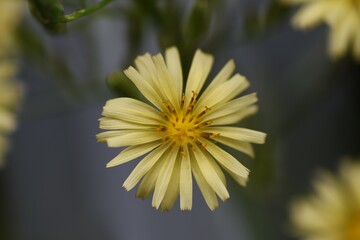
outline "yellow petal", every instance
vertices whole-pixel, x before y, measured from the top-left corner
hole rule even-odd
[[[343,56],[346,52],[347,48],[349,45],[352,39],[352,37],[355,32],[359,27],[358,22],[359,24],[357,13],[350,11],[347,16],[342,19],[339,19],[337,23],[336,22],[334,26],[332,26],[332,30],[331,32],[329,50],[331,55],[336,58]]]
[[[186,99],[185,100],[185,104],[186,106],[189,102],[193,93],[191,92],[199,93],[211,69],[213,62],[213,58],[211,55],[203,53],[201,50],[197,50],[193,59],[186,85],[185,92]]]
[[[135,68],[131,67],[130,67],[124,71],[125,75],[130,79],[139,90],[145,98],[146,98],[159,109],[163,109],[163,100],[152,86],[137,72]]]
[[[302,7],[299,11],[294,17],[292,22],[295,27],[300,28],[308,28],[313,27],[323,21],[326,15],[329,14],[329,10],[331,9],[331,5],[332,4],[326,3],[331,1],[314,1]]]
[[[208,91],[210,91],[229,79],[234,71],[236,66],[235,67],[235,63],[233,60],[229,60],[225,65],[215,77],[211,82],[204,92],[204,94]]]
[[[265,142],[266,135],[265,133],[249,129],[236,127],[225,127],[221,126],[223,127],[207,127],[202,131],[217,134],[215,133],[220,133],[221,136],[241,141],[249,142],[253,143],[262,144]]]
[[[204,92],[199,99],[198,104],[204,102],[203,98],[204,98],[213,92],[216,91],[217,87],[221,85],[223,83],[228,80],[235,69],[235,64],[233,60],[231,60],[227,62],[227,63],[216,76],[210,83],[208,87],[204,90]]]
[[[222,83],[222,84],[212,91],[210,91],[200,99],[194,110],[194,114],[199,113],[197,112],[202,111],[205,106],[210,108],[217,104],[228,101],[235,97],[235,96],[239,94],[249,86],[249,82],[243,77],[239,74],[237,74],[229,80]]]
[[[149,129],[153,128],[154,129],[158,128],[159,125],[156,125],[150,126],[147,124],[140,124],[133,122],[126,121],[119,119],[108,117],[104,117],[99,119],[99,125],[100,129],[109,130],[113,130],[138,129],[136,130],[143,129]]]
[[[161,204],[160,208],[164,211],[168,211],[171,210],[179,195],[179,187],[180,175],[181,159],[178,157],[175,162],[175,164],[171,178],[164,197]]]
[[[250,143],[236,140],[228,138],[222,136],[218,136],[217,138],[216,136],[216,141],[223,144],[235,149],[246,154],[251,157],[254,158],[254,151],[252,146]]]
[[[160,141],[156,141],[152,142],[128,147],[120,152],[120,154],[119,154],[108,163],[107,163],[106,167],[112,167],[125,163],[143,155],[151,151],[157,147],[163,142]]]
[[[256,93],[252,93],[247,95],[219,105],[213,107],[211,111],[210,111],[205,115],[204,116],[204,121],[208,121],[226,116],[231,114],[235,114],[244,109],[257,102],[257,98]]]
[[[191,153],[191,164],[194,177],[205,200],[205,201],[209,208],[213,211],[219,206],[218,201],[216,195],[214,191],[209,185],[202,174],[200,169],[193,155]]]
[[[179,95],[171,76],[167,68],[164,60],[161,54],[157,54],[152,58],[156,68],[157,72],[156,78],[158,86],[166,97],[172,104],[176,109],[180,109],[180,104],[181,96]]]
[[[196,145],[193,146],[195,147],[194,154],[195,158],[200,170],[206,181],[222,200],[224,201],[229,198],[229,194],[223,182],[219,176],[210,163],[211,159],[209,160],[207,157],[200,148]]]
[[[157,148],[146,156],[144,159],[142,159],[129,176],[124,183],[123,186],[127,191],[131,190],[140,180],[154,165],[163,155],[170,145],[169,143],[165,144],[164,144]]]
[[[7,133],[11,132],[15,129],[16,123],[15,117],[14,114],[5,109],[1,109],[0,107],[0,133]]]
[[[147,131],[147,132],[143,131],[135,132],[135,130],[130,130],[131,132],[117,136],[109,138],[106,140],[108,147],[118,147],[136,145],[143,144],[159,140],[163,139],[161,138],[163,137],[156,132]]]
[[[183,210],[191,210],[192,208],[192,190],[193,192],[192,181],[191,166],[190,157],[187,145],[185,145],[184,150],[184,155],[181,162],[180,177],[180,209]]]
[[[230,154],[225,151],[217,146],[213,143],[204,139],[201,140],[206,144],[206,150],[217,160],[220,165],[228,171],[245,178],[247,178],[249,174],[249,170]]]
[[[155,187],[156,181],[159,175],[161,169],[167,159],[165,158],[165,154],[160,160],[156,162],[156,163],[145,175],[141,181],[141,183],[140,183],[136,193],[136,197],[144,199],[146,199],[154,189]]]
[[[152,201],[152,206],[158,209],[164,197],[168,187],[174,167],[175,163],[178,153],[179,147],[174,147],[176,148],[170,149],[169,156],[167,160],[162,167],[159,174],[158,178],[156,182],[154,193]]]
[[[350,199],[355,202],[354,203],[354,204],[360,207],[360,190],[359,186],[360,178],[360,162],[348,159],[345,159],[342,163],[340,169],[341,176],[344,183],[349,190]]]
[[[140,66],[142,70],[141,74],[142,78],[147,80],[150,85],[161,100],[160,105],[164,102],[164,101],[169,100],[167,96],[168,96],[166,91],[170,91],[163,86],[167,86],[167,83],[163,83],[168,81],[168,79],[161,79],[164,78],[159,76],[162,73],[158,68],[154,62],[154,58],[155,60],[156,56],[151,56],[150,54],[146,54],[138,58],[136,63],[139,68]]]
[[[176,47],[173,47],[166,49],[165,55],[166,63],[168,69],[172,77],[173,82],[176,89],[177,95],[178,100],[182,97],[183,89],[183,81],[182,68],[179,53],[177,48]]]
[[[255,114],[258,112],[258,107],[256,106],[251,106],[244,109],[239,111],[239,112],[231,114],[222,117],[206,120],[212,122],[212,125],[224,125],[235,124],[246,118]]]
[[[117,98],[108,101],[103,109],[103,116],[110,117],[122,120],[141,124],[158,125],[164,122],[163,118],[159,112],[150,106],[140,101],[134,99],[128,98]]]

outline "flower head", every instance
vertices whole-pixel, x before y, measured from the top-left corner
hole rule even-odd
[[[219,147],[216,142],[227,145],[250,156],[254,156],[251,143],[264,144],[265,133],[238,127],[222,126],[229,124],[234,124],[257,111],[255,104],[257,100],[256,94],[251,94],[238,98],[234,98],[250,86],[245,77],[239,74],[232,75],[236,65],[230,60],[211,82],[207,88],[200,94],[205,81],[212,67],[213,57],[198,50],[195,55],[190,69],[185,89],[183,92],[183,77],[178,50],[174,47],[166,50],[165,61],[161,54],[153,56],[146,54],[137,58],[135,62],[136,68],[130,67],[124,72],[151,104],[147,104],[138,100],[127,98],[119,98],[108,101],[103,109],[103,116],[100,120],[100,128],[108,131],[96,135],[99,141],[106,141],[109,147],[129,146],[106,165],[112,167],[145,155],[126,180],[123,185],[127,190],[131,190],[142,179],[136,195],[141,198],[146,198],[154,190],[152,203],[153,207],[165,210],[170,210],[180,194],[180,209],[189,211],[192,207],[192,175],[195,178],[209,208],[213,210],[219,205],[216,195],[223,201],[229,198],[229,194],[226,188],[226,181],[222,168],[228,172],[240,185],[246,185],[248,178],[249,170],[231,155]]]
[[[325,23],[330,26],[331,30],[330,36],[329,49],[331,55],[336,58],[343,56],[349,49],[359,62],[360,60],[360,0],[282,0],[282,1],[293,4],[301,4],[302,7],[293,19],[293,24],[295,27],[305,29],[319,25],[321,23]]]
[[[294,229],[296,234],[306,239],[349,240],[360,240],[360,161],[352,162],[348,160],[343,162],[340,168],[340,173],[338,177],[334,176],[327,172],[322,172],[314,182],[315,192],[308,196],[301,199],[297,199],[291,206],[291,216]]]

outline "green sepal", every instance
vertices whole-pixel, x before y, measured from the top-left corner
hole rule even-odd
[[[55,0],[28,0],[29,7],[30,11],[37,21],[42,24],[43,27],[48,31],[52,33],[64,33],[66,30],[66,25],[64,15],[64,9],[62,5],[59,1]]]
[[[118,71],[115,71],[110,73],[107,77],[106,81],[108,86],[116,95],[121,96],[126,96],[131,97],[137,99],[141,99],[139,92],[135,86],[127,76],[122,72]]]

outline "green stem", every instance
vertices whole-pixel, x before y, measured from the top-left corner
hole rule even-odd
[[[94,12],[104,7],[108,4],[114,0],[104,0],[100,2],[99,3],[84,9],[82,9],[73,13],[65,15],[64,17],[64,21],[66,22],[70,22],[76,20],[81,17],[89,15]]]

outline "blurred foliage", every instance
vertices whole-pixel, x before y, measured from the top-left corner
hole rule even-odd
[[[259,8],[249,12],[245,17],[245,31],[247,38],[258,38],[263,37],[271,33],[272,31],[285,22],[284,20],[288,17],[291,9],[289,6],[283,4],[277,0],[273,0],[264,8],[259,10]]]
[[[79,2],[84,8],[73,13],[65,15],[63,5],[57,0],[28,0],[29,7],[30,11],[34,17],[38,22],[42,24],[45,29],[51,33],[56,34],[65,33],[67,28],[66,23],[76,20],[81,17],[89,15],[95,12],[104,7],[108,4],[114,0],[103,0],[98,3],[88,7],[86,7],[86,0],[80,0]]]

